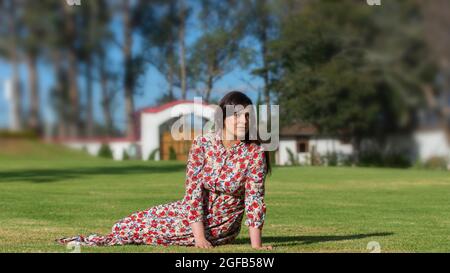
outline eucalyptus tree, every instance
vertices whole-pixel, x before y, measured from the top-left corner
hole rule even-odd
[[[232,71],[240,65],[244,66],[248,64],[248,51],[241,46],[245,31],[245,21],[243,17],[243,13],[245,2],[241,1],[228,0],[224,1],[214,0],[202,0],[200,11],[198,14],[199,30],[200,35],[190,49],[189,60],[189,72],[191,81],[194,88],[202,94],[205,101],[209,102],[216,83],[224,76]]]

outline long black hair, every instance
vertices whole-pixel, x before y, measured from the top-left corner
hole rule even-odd
[[[254,106],[253,105],[252,101],[248,96],[243,93],[239,91],[231,91],[224,96],[219,102],[219,107],[218,112],[215,117],[216,121],[215,124],[222,124],[222,126],[225,126],[225,120],[228,114],[235,114],[233,113],[227,113],[226,106],[229,105],[235,106],[239,105],[245,108],[248,106]],[[256,135],[256,139],[251,139],[250,136],[251,127],[246,133],[245,137],[243,141],[248,144],[253,143],[259,145],[263,144],[261,140],[258,133]],[[270,155],[268,151],[264,151],[265,161],[265,166],[266,174],[272,173],[271,172]],[[256,121],[252,122],[249,124],[255,124],[256,128]],[[250,115],[250,117],[254,117],[256,115]],[[221,130],[224,128],[216,128]],[[253,107],[251,109],[253,112]]]

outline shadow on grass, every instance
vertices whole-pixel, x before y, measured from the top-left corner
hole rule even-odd
[[[381,232],[379,233],[358,234],[350,235],[344,235],[306,236],[263,236],[263,240],[265,244],[273,244],[279,246],[305,245],[313,244],[317,243],[326,242],[336,241],[353,240],[357,240],[372,237],[381,237],[390,236],[395,233],[389,232]],[[243,238],[239,238],[235,240],[234,239],[233,244],[249,244],[249,239]]]
[[[81,168],[43,169],[28,169],[5,172],[0,172],[0,182],[23,182],[44,183],[64,181],[63,180],[100,175],[123,175],[144,174],[167,173],[183,171],[185,170],[186,166],[182,164],[175,164],[177,165],[157,166],[127,166],[123,167],[119,166],[115,167],[103,167]]]

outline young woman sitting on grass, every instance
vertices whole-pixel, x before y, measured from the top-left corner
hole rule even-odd
[[[214,246],[230,243],[239,235],[244,214],[246,214],[245,224],[249,229],[251,245],[254,249],[272,249],[272,246],[263,246],[261,236],[265,218],[266,208],[264,200],[266,175],[270,170],[268,154],[257,140],[250,140],[250,126],[255,123],[250,122],[252,107],[252,102],[244,93],[233,91],[224,96],[219,104],[220,110],[218,116],[224,126],[218,130],[196,137],[193,141],[189,154],[186,171],[185,194],[183,199],[170,203],[154,206],[142,211],[138,211],[119,221],[112,228],[111,233],[105,236],[92,235],[63,238],[56,240],[63,245],[75,241],[81,245],[94,246],[106,246],[131,244],[195,246],[201,248],[210,248]],[[240,111],[227,114],[226,105],[235,106],[242,106]],[[226,137],[232,135],[233,139]]]

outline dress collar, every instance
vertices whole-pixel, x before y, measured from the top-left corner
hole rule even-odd
[[[223,145],[222,140],[222,136],[221,138],[222,133],[220,132],[216,132],[215,135],[215,139],[216,143],[219,148],[221,154],[222,154],[228,150],[229,151],[235,151],[245,143],[241,140],[238,140],[238,142],[234,144],[228,149]]]

